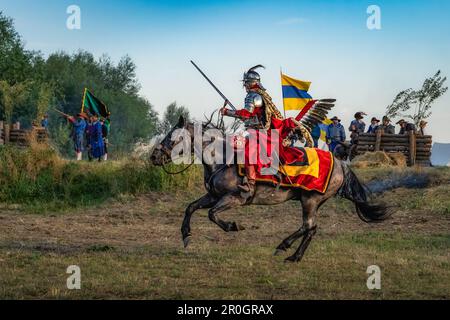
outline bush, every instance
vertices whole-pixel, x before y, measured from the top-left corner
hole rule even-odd
[[[0,146],[0,202],[18,204],[30,207],[36,211],[59,210],[71,207],[97,204],[107,199],[125,194],[134,195],[151,191],[159,191],[179,188],[188,189],[197,181],[201,181],[201,170],[197,168],[191,168],[182,174],[175,176],[166,175],[161,168],[153,166],[143,160],[135,159],[101,162],[78,162],[61,159],[56,152],[47,146],[35,145],[30,148],[23,149],[11,146]],[[173,167],[172,171],[178,170]]]

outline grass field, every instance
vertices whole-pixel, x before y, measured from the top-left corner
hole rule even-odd
[[[300,264],[284,263],[285,256],[272,256],[273,251],[282,239],[299,227],[301,210],[296,202],[270,207],[253,206],[222,213],[221,218],[241,222],[247,229],[237,233],[225,233],[207,219],[207,211],[197,211],[192,220],[193,237],[189,248],[183,249],[179,230],[186,205],[202,193],[201,187],[178,189],[173,196],[168,191],[150,192],[139,195],[115,198],[97,205],[59,212],[31,213],[20,207],[4,205],[0,214],[0,297],[26,299],[46,298],[67,299],[101,299],[120,298],[145,299],[352,299],[450,299],[450,171],[447,167],[424,170],[433,180],[427,189],[411,189],[399,188],[382,195],[384,201],[397,206],[391,219],[380,224],[370,225],[359,220],[350,201],[334,198],[322,207],[318,222],[318,232]],[[81,290],[66,289],[66,267],[77,264],[81,270]],[[368,290],[366,269],[370,265],[378,265],[381,269],[381,290]],[[401,171],[389,169],[358,170],[358,175],[368,181],[381,177],[386,178]]]

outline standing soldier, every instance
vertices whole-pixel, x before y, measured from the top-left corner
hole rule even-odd
[[[387,134],[395,134],[395,128],[391,123],[390,125],[390,120],[387,116],[383,116],[382,121],[382,125],[379,126],[378,129],[383,130],[384,133]]]
[[[104,155],[103,157],[105,161],[107,160],[108,156],[108,138],[110,127],[110,122],[109,118],[104,119],[102,118],[100,122],[102,126],[102,132],[104,147]]]
[[[364,133],[366,124],[365,124],[363,120],[362,120],[366,114],[363,112],[356,112],[354,116],[355,119],[351,122],[349,129],[350,132],[354,132],[358,134],[363,133]]]
[[[340,123],[341,120],[336,116],[330,119],[332,122],[327,128],[327,142],[329,149],[329,151],[333,152],[338,144],[341,142],[345,142],[346,137],[344,128]]]
[[[88,157],[89,162],[90,160],[91,162],[93,158],[92,153],[92,145],[91,140],[93,129],[93,118],[92,114],[89,118],[89,122],[87,125],[86,132],[85,130],[86,141],[86,145]]]
[[[42,127],[46,130],[48,130],[48,114],[45,114],[41,120],[41,127]]]
[[[102,126],[99,120],[98,119],[98,115],[94,114],[92,117],[92,128],[90,134],[91,155],[94,159],[98,159],[100,162],[104,154],[104,147],[102,131]]]
[[[379,125],[380,120],[379,120],[375,117],[374,116],[371,120],[371,125],[370,123],[369,128],[367,132],[368,133],[375,133],[377,130],[379,126],[378,123]]]
[[[76,153],[76,159],[77,161],[82,160],[82,154],[84,147],[84,140],[85,130],[87,125],[86,121],[87,117],[85,113],[79,113],[78,112],[76,120],[74,116],[69,116],[67,119],[72,123],[73,127],[72,134],[72,138],[74,142],[74,149]]]
[[[351,133],[350,137],[351,139],[351,144],[357,144],[359,134],[364,133],[365,127],[366,126],[363,120],[362,120],[366,114],[363,112],[356,112],[354,116],[355,119],[351,122],[349,129]]]
[[[403,119],[401,119],[395,124],[399,124],[400,128],[399,134],[406,134],[410,131],[412,131],[416,132],[416,128],[414,124],[412,123],[407,122]]]
[[[422,119],[419,123],[419,129],[417,133],[419,135],[426,135],[426,130],[425,130],[427,123],[427,121],[423,120]]]

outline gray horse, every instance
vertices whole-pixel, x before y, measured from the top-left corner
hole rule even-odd
[[[208,164],[203,161],[204,171],[204,182],[207,193],[195,201],[189,204],[185,211],[185,214],[181,229],[184,246],[188,245],[191,235],[190,220],[193,213],[199,209],[209,209],[208,216],[210,220],[216,224],[226,232],[243,230],[244,228],[235,222],[221,220],[218,215],[221,212],[237,206],[248,205],[275,205],[291,200],[296,200],[301,202],[303,218],[303,222],[299,229],[283,240],[276,249],[275,254],[281,253],[290,248],[297,239],[303,237],[300,244],[294,254],[285,259],[288,261],[297,262],[301,260],[316,231],[316,218],[318,210],[325,201],[336,195],[346,198],[355,203],[357,215],[365,222],[378,222],[387,218],[391,214],[385,205],[373,203],[367,190],[348,166],[334,157],[334,164],[327,191],[323,194],[316,191],[309,191],[298,188],[291,188],[285,187],[277,188],[269,183],[258,183],[254,196],[248,201],[242,197],[237,186],[242,184],[242,177],[238,173],[236,164]],[[194,136],[194,124],[186,122],[181,116],[178,123],[156,147],[151,154],[150,160],[154,165],[163,166],[171,161],[171,152],[177,142],[172,139],[173,132],[177,129],[185,129],[189,132],[193,142]],[[203,124],[203,132],[210,128],[209,124]],[[192,147],[191,153],[194,154],[194,143],[190,143]]]

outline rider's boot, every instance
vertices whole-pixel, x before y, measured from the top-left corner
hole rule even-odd
[[[246,175],[243,180],[243,184],[242,185],[238,185],[238,187],[244,194],[242,195],[247,198],[253,196],[254,192],[255,192],[256,178],[256,169],[254,165],[246,165],[245,167]]]

